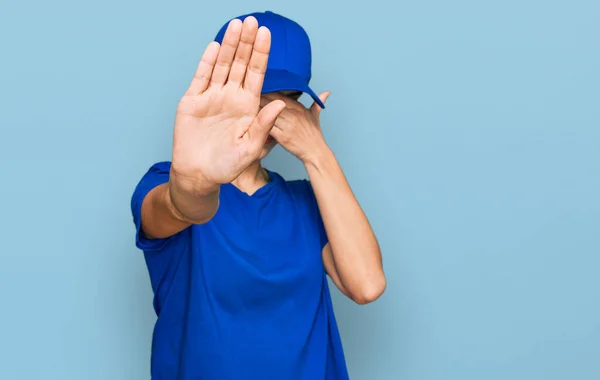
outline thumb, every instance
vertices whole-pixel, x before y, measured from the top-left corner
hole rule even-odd
[[[286,105],[284,101],[280,100],[276,100],[267,104],[260,110],[247,131],[248,139],[253,146],[260,148],[263,146],[273,126],[275,121],[284,109]]]
[[[317,102],[314,102],[310,109],[314,116],[318,118],[319,115],[322,110],[322,109]],[[318,95],[318,97],[324,105],[331,93],[328,91],[326,91]]]

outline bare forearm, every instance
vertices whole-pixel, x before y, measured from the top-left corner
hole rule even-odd
[[[366,216],[355,197],[341,168],[332,151],[324,145],[310,162],[305,163],[308,175],[313,186],[333,254],[336,269],[340,279],[350,295],[354,298],[372,300],[378,297],[383,291],[385,287],[385,277],[383,272],[380,248],[376,238]]]

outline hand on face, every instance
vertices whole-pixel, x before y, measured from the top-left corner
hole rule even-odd
[[[304,107],[302,104],[293,98],[280,93],[270,93],[261,96],[261,107],[270,103],[276,100],[281,100],[285,102],[286,106],[284,110],[275,121],[274,127],[269,134],[285,149],[305,163],[311,159],[314,155],[324,144],[324,139],[321,130],[319,115],[322,110],[316,102],[309,108]],[[325,92],[319,95],[320,100],[324,103],[331,93]]]

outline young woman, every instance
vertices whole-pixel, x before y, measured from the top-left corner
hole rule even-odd
[[[319,115],[329,94],[316,95],[309,87],[311,57],[308,36],[296,22],[271,12],[241,16],[229,22],[206,49],[190,86],[181,99],[175,118],[172,161],[154,164],[140,181],[132,197],[132,212],[137,229],[136,244],[144,253],[155,297],[154,306],[158,316],[153,336],[151,373],[154,380],[221,379],[292,380],[347,379],[348,375],[327,281],[328,275],[341,292],[359,304],[373,302],[384,292],[385,282],[379,245],[366,217],[354,196],[335,157],[321,134]],[[278,174],[261,167],[261,160],[279,143],[305,165],[309,180],[286,181]],[[302,92],[311,95],[316,102],[309,110],[296,100]]]

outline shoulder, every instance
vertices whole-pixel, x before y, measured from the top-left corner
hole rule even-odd
[[[169,161],[160,161],[162,162],[157,162],[153,164],[148,168],[146,172],[142,178],[152,176],[152,175],[169,174],[171,167],[171,162]]]
[[[298,202],[308,215],[314,226],[316,226],[321,246],[321,249],[327,244],[328,240],[317,200],[311,182],[307,179],[297,179],[299,180],[286,181],[287,186],[291,191],[296,202]]]
[[[312,191],[312,187],[310,184],[309,180],[300,178],[298,179],[287,179],[283,177],[280,173],[272,171],[267,169],[272,181],[291,192],[295,195],[309,195]]]
[[[154,188],[169,181],[171,163],[167,161],[157,162],[153,164],[143,172],[137,181],[131,197],[131,208],[134,215],[139,215],[141,212],[141,204],[148,193]]]
[[[285,185],[288,190],[296,202],[301,203],[305,205],[310,209],[315,209],[317,204],[315,194],[311,182],[307,179],[296,179],[294,180],[286,180]]]
[[[312,186],[311,186],[309,181],[305,179],[298,179],[294,180],[289,180],[285,181],[287,187],[291,189],[291,190],[300,194],[304,194],[308,193],[312,191]]]
[[[136,187],[134,191],[134,198],[138,197],[143,197],[151,190],[155,187],[163,183],[168,182],[170,173],[171,163],[167,161],[157,162],[153,164],[147,169],[142,173],[141,177],[138,181]]]
[[[309,198],[313,195],[312,187],[308,179],[295,179],[291,180],[285,179],[282,175],[275,171],[267,170],[272,181],[278,189],[282,189],[286,192],[291,194],[295,199],[304,198]]]
[[[314,196],[314,192],[311,184],[309,180],[305,179],[296,179],[294,180],[286,180],[285,185],[296,199],[311,202],[313,202]]]
[[[168,181],[170,173],[171,166],[171,162],[167,161],[157,162],[153,164],[143,172],[137,184],[137,189],[150,187],[151,188]]]

